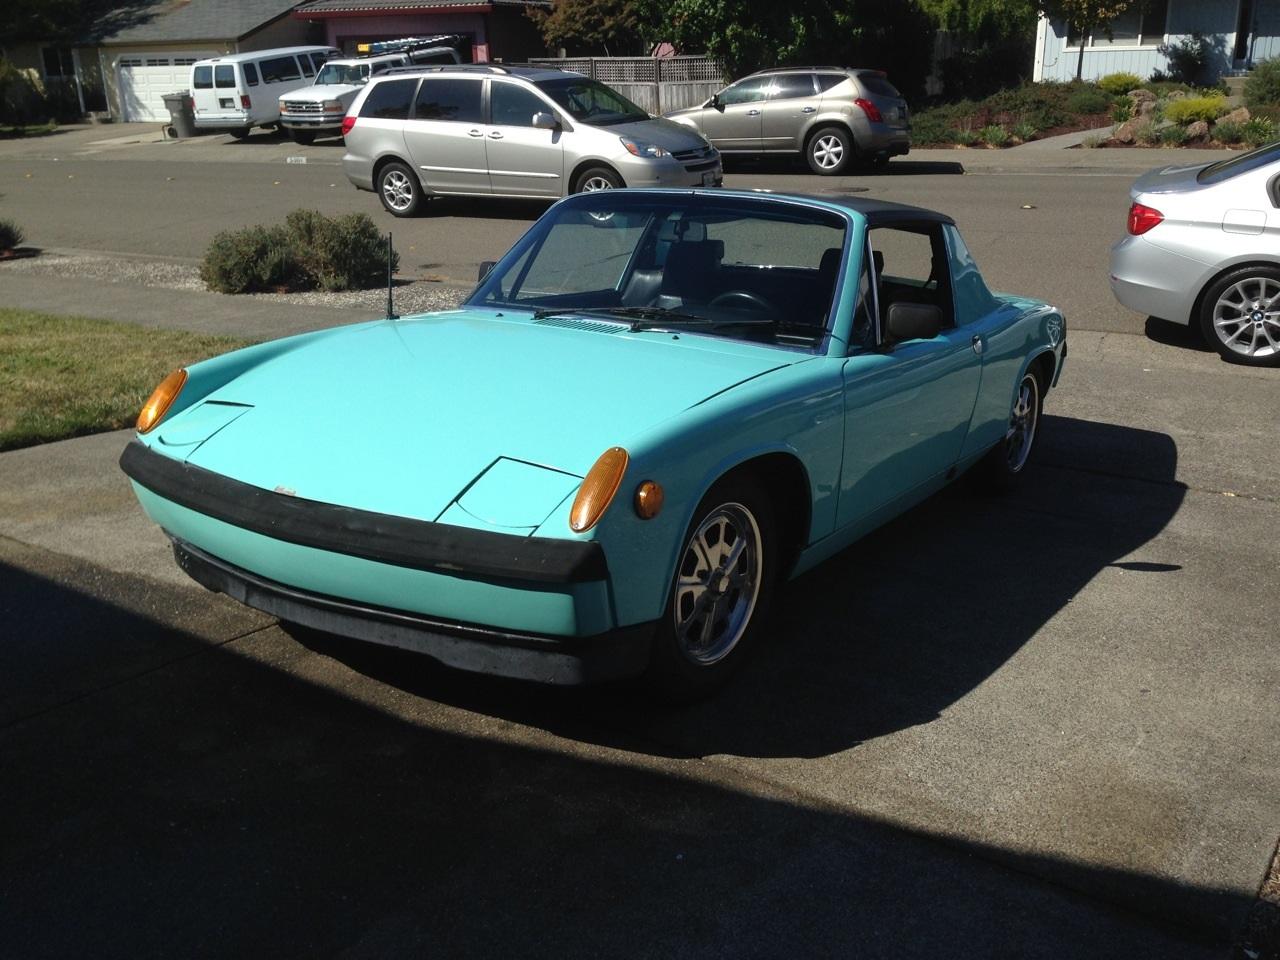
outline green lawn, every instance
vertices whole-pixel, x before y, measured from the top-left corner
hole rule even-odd
[[[80,317],[61,317],[26,311],[0,308],[0,451],[125,427],[133,424],[143,403],[162,378],[175,368],[246,345],[248,341],[176,331],[150,329],[135,325]]]

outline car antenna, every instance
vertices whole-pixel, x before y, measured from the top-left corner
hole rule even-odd
[[[399,319],[399,315],[394,312],[393,295],[393,261],[394,255],[393,250],[392,233],[388,231],[387,252],[387,307],[385,320],[395,320]]]

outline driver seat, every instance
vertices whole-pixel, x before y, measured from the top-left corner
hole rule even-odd
[[[689,303],[705,303],[711,299],[716,289],[716,276],[724,254],[724,245],[722,240],[703,240],[699,241],[680,241],[672,244],[666,255],[661,284],[653,305],[664,308],[677,308]]]

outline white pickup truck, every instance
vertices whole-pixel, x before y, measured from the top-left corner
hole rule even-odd
[[[437,64],[455,64],[463,61],[459,51],[463,38],[454,35],[360,44],[362,55],[351,58],[336,58],[326,61],[311,85],[294,90],[279,99],[280,122],[298,144],[311,144],[318,136],[339,135],[346,111],[370,77],[395,67]]]

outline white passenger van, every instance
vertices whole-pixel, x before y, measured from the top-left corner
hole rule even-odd
[[[282,95],[311,84],[316,74],[327,60],[342,55],[339,50],[326,46],[299,46],[234,54],[197,61],[192,65],[190,88],[195,126],[200,130],[223,130],[238,138],[246,137],[253,126],[273,126],[279,123],[279,99]]]

